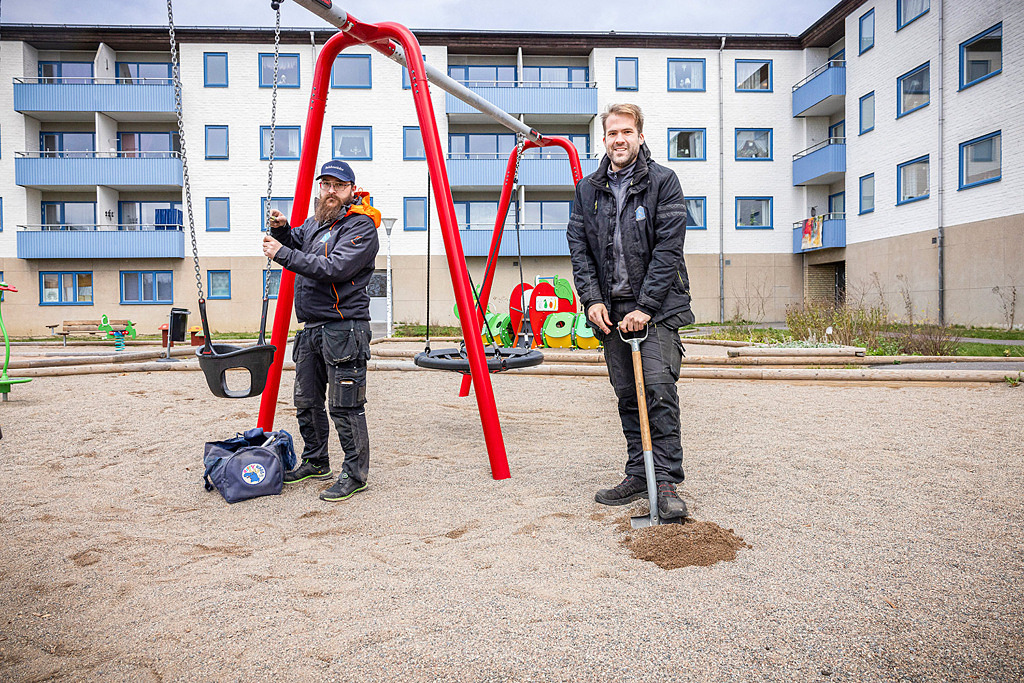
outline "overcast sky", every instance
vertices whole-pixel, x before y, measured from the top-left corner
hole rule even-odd
[[[366,22],[395,21],[413,28],[462,29],[712,33],[782,33],[799,35],[839,0],[639,0],[564,0],[554,3],[547,0],[377,0],[363,3],[334,0],[334,4]],[[166,25],[166,4],[160,0],[80,0],[76,2],[48,2],[44,0],[3,0],[1,21],[8,23],[119,25]],[[275,19],[268,0],[174,0],[174,24],[181,26],[272,26]],[[287,0],[282,4],[282,25],[288,27],[320,27],[326,24],[302,8]]]

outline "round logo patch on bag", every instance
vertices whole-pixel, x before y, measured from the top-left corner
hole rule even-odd
[[[266,470],[260,463],[251,463],[244,468],[241,473],[242,478],[248,485],[257,485],[265,479],[266,475]]]

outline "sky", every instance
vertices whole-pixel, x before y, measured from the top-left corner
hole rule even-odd
[[[558,4],[545,0],[378,0],[362,3],[334,0],[335,4],[365,22],[395,21],[414,29],[524,30],[701,33],[778,33],[799,35],[840,0],[638,0],[563,0]],[[8,23],[165,26],[167,22],[166,2],[159,0],[89,0],[74,2],[47,2],[43,0],[3,0],[1,22]],[[268,0],[174,0],[174,19],[176,26],[274,26],[274,15]],[[282,27],[324,27],[324,22],[293,2],[282,2]]]

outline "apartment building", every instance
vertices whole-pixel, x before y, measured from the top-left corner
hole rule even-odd
[[[845,296],[884,297],[899,316],[908,300],[915,317],[978,325],[1004,323],[1004,296],[1016,286],[1024,299],[1024,198],[1021,163],[1011,152],[1024,124],[1021,69],[1024,6],[1012,2],[952,3],[935,0],[842,1],[800,36],[442,31],[417,31],[425,60],[543,133],[566,136],[576,145],[586,174],[596,169],[603,152],[599,114],[610,102],[634,101],[646,112],[645,139],[655,159],[678,173],[689,207],[687,258],[697,319],[782,320],[787,306],[813,299],[841,300]],[[77,318],[132,318],[145,331],[165,321],[170,305],[196,309],[197,288],[180,151],[186,149],[201,285],[216,331],[255,330],[264,285],[274,294],[279,273],[260,254],[266,200],[273,69],[273,33],[265,29],[179,28],[185,140],[179,140],[166,31],[150,28],[4,25],[0,48],[0,136],[0,273],[21,291],[5,301],[5,320],[12,334],[46,333],[46,325]],[[372,289],[374,318],[385,317],[387,243],[392,253],[394,319],[425,321],[429,250],[430,321],[452,323],[454,300],[407,75],[393,62],[366,48],[352,48],[334,62],[319,160],[346,159],[385,217],[397,219],[389,240],[384,236]],[[455,98],[432,87],[433,103],[471,276],[480,283],[513,134]],[[520,164],[520,182],[496,270],[493,306],[502,309],[518,279],[571,274],[564,231],[574,193],[569,164],[563,151],[532,150]],[[286,30],[281,35],[272,204],[289,215],[315,60],[330,31]]]

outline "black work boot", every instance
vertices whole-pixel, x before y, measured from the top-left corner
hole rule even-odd
[[[367,488],[366,483],[361,483],[350,477],[347,472],[343,472],[339,477],[336,483],[324,491],[319,496],[321,500],[332,502],[342,501]]]
[[[670,482],[659,482],[657,495],[658,501],[658,512],[660,517],[664,519],[682,519],[688,517],[688,512],[686,504],[678,495],[675,484]]]
[[[334,476],[329,464],[322,465],[318,465],[309,460],[304,460],[296,469],[284,473],[284,483],[295,483],[309,479],[327,479]]]
[[[622,482],[612,488],[599,490],[595,495],[595,501],[601,504],[613,506],[625,505],[642,496],[647,495],[647,487],[646,480],[632,475],[626,475]]]

